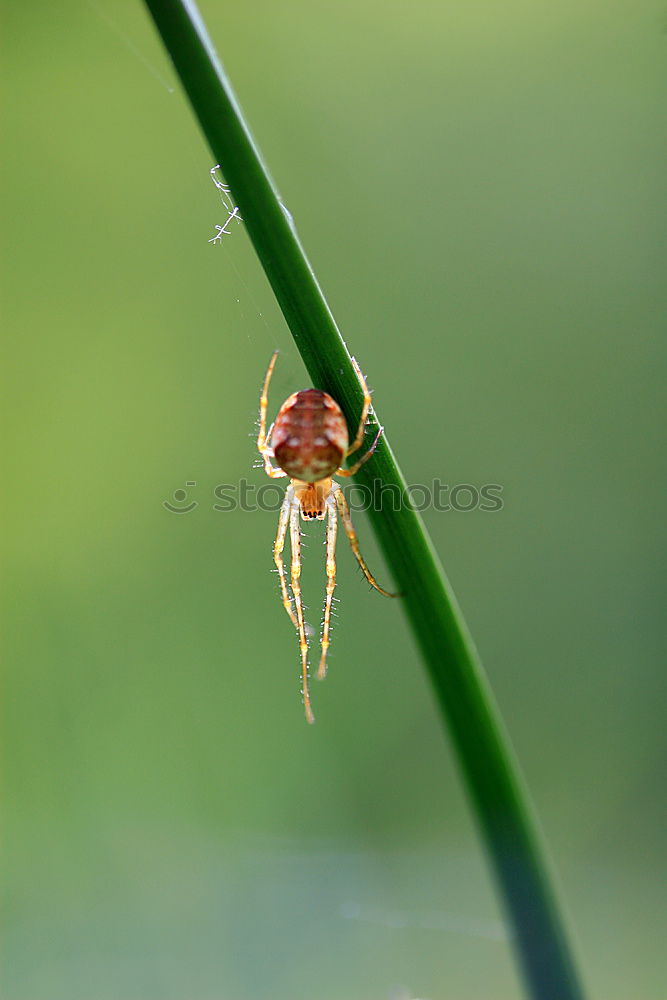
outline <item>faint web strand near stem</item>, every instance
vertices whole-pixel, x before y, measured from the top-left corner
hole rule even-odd
[[[234,219],[238,223],[243,221],[240,215],[238,206],[235,205],[231,195],[231,191],[229,187],[217,173],[221,169],[219,164],[210,169],[210,176],[216,188],[220,193],[222,203],[228,214],[227,218],[223,225],[215,224],[216,233],[208,242],[214,244],[218,243],[221,244],[224,235],[232,235],[228,227]]]

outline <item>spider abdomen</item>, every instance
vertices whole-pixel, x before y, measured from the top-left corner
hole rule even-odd
[[[340,466],[346,454],[349,440],[346,422],[340,407],[330,395],[317,389],[309,389],[295,393],[287,399],[281,408],[276,419],[271,440],[272,450],[278,465],[292,478],[311,483],[330,477]]]

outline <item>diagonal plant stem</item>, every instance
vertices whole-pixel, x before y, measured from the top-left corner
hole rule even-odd
[[[357,479],[370,488],[379,481],[401,499],[397,510],[373,504],[368,514],[403,597],[403,603],[432,682],[441,712],[449,727],[506,909],[513,925],[516,947],[530,995],[537,1000],[582,1000],[583,994],[567,939],[552,880],[530,802],[472,640],[451,589],[420,518],[406,498],[406,484],[385,437],[379,443],[373,461],[359,471]],[[361,406],[360,388],[346,347],[300,243],[290,215],[281,200],[253,140],[197,8],[192,0],[145,0],[210,147],[234,195],[249,234],[314,384],[339,400],[351,425]]]

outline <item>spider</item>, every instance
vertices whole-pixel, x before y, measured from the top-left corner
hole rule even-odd
[[[330,621],[336,578],[335,547],[340,513],[352,551],[368,583],[380,593],[389,597],[398,597],[379,586],[362,557],[346,499],[340,486],[331,476],[351,477],[371,457],[383,432],[380,427],[370,448],[348,468],[341,468],[341,463],[362,446],[371,398],[366,382],[355,359],[352,363],[364,395],[362,411],[356,436],[350,446],[347,426],[341,407],[328,393],[313,388],[294,393],[283,403],[273,424],[266,430],[269,386],[278,354],[277,350],[271,358],[266,374],[260,399],[258,447],[267,475],[272,478],[289,477],[290,481],[281,507],[278,529],[274,545],[274,560],[278,573],[283,605],[298,633],[300,650],[304,708],[307,722],[314,723],[308,685],[308,648],[300,583],[301,564],[299,514],[305,519],[327,520],[326,539],[326,585],[318,679],[325,678],[330,640]],[[290,530],[291,554],[291,586],[294,608],[288,591],[283,556],[288,523]],[[272,457],[279,467],[272,466]]]

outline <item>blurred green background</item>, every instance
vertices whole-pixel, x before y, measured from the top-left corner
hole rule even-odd
[[[314,689],[317,726],[305,726],[299,696],[297,647],[271,572],[276,513],[213,510],[215,486],[247,478],[259,487],[253,439],[260,382],[272,349],[281,347],[273,406],[309,381],[241,227],[219,248],[206,242],[226,216],[208,176],[212,161],[140,2],[16,3],[4,0],[3,292],[6,418],[9,426],[4,543],[6,1000],[474,1000],[521,995],[508,935],[456,767],[401,610],[362,586],[348,550],[340,547],[340,603],[328,680]],[[653,2],[371,2],[206,3],[202,11],[349,344],[369,376],[379,412],[409,482],[502,483],[505,505],[500,513],[424,513],[475,636],[556,860],[591,996],[607,1000],[656,999],[664,976],[664,856],[659,832],[664,816],[664,324],[664,7]],[[321,525],[308,525],[304,590],[316,626],[324,577]],[[370,566],[391,583],[363,516],[356,518]],[[194,511],[173,515],[162,504],[186,485]]]

